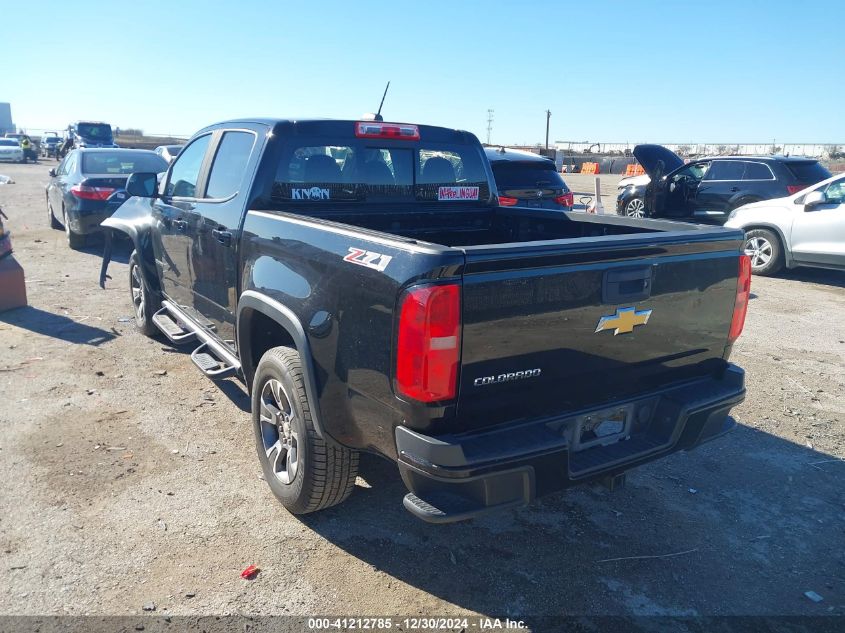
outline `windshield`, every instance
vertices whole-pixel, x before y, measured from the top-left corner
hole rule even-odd
[[[6,146],[17,147],[20,145],[19,144],[16,140],[12,139],[0,139],[0,146]]]
[[[99,140],[107,140],[112,138],[112,131],[109,124],[101,123],[79,123],[77,126],[77,132],[81,137]]]
[[[115,174],[126,175],[136,172],[158,173],[166,171],[168,166],[166,161],[159,156],[151,152],[116,151],[118,152],[87,152],[82,155],[82,172],[88,174]]]
[[[325,145],[316,140],[311,142],[303,141],[288,144],[281,153],[271,197],[272,201],[323,202],[331,201],[350,202],[358,201],[411,202],[475,202],[489,198],[489,187],[481,156],[476,147],[470,145],[454,146],[439,144],[429,147],[380,147],[377,140],[372,143],[355,139],[343,145]]]
[[[498,189],[505,189],[545,187],[566,189],[566,185],[552,162],[528,161],[523,162],[509,161],[496,161],[491,164]]]
[[[170,145],[165,147],[168,153],[172,156],[177,156],[180,152],[183,146],[179,145]]]

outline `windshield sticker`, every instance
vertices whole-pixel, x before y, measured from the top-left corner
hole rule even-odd
[[[330,200],[330,191],[328,188],[314,187],[308,188],[293,188],[291,191],[292,199],[297,200]]]
[[[392,256],[382,254],[353,247],[349,247],[348,251],[348,255],[342,259],[347,262],[367,267],[383,272],[386,268],[392,259]]]
[[[443,201],[458,200],[479,200],[479,187],[444,186],[438,188],[438,200]]]

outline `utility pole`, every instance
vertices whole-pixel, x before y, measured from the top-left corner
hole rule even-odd
[[[549,148],[549,126],[551,113],[550,110],[546,110],[546,128],[545,149],[548,150]]]
[[[494,109],[487,109],[487,145],[491,145],[491,138],[493,117]]]

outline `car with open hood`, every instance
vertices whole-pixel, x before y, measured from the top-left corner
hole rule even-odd
[[[687,162],[663,145],[636,145],[633,152],[651,180],[645,191],[644,202],[645,216],[723,225],[732,210],[746,204],[791,195],[830,176],[830,172],[814,158],[781,156],[721,156],[701,158]]]
[[[786,197],[744,205],[731,212],[725,227],[744,229],[746,236],[745,252],[750,258],[753,274],[772,275],[783,269],[804,266],[845,270],[845,172],[824,180],[816,185]]]

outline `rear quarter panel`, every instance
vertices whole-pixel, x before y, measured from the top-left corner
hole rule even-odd
[[[371,449],[395,457],[394,427],[401,424],[424,429],[434,420],[453,414],[450,407],[427,407],[406,403],[395,396],[392,385],[395,313],[401,289],[420,281],[459,277],[464,260],[461,252],[332,223],[280,212],[251,210],[245,217],[242,240],[242,291],[253,290],[281,303],[295,314],[305,331],[313,362],[320,415],[324,431],[340,443],[354,448]]]

